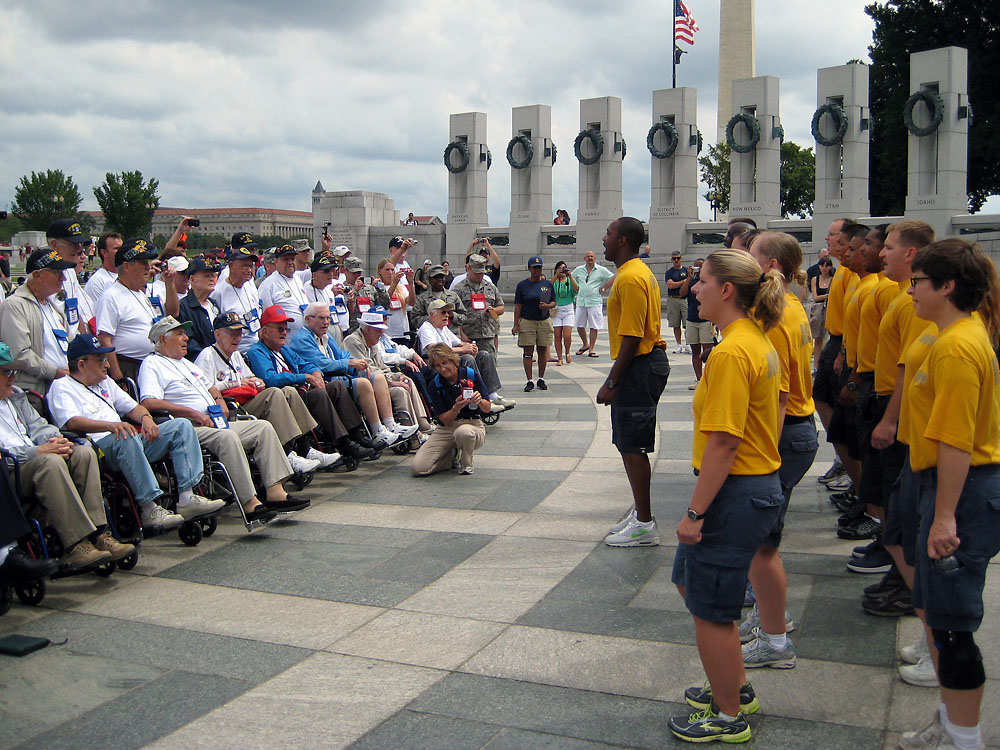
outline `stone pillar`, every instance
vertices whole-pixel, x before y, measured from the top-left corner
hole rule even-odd
[[[544,105],[531,105],[513,108],[511,137],[525,136],[531,141],[533,152],[531,162],[525,167],[518,169],[511,166],[511,206],[509,230],[509,245],[504,253],[503,266],[522,271],[529,256],[543,254],[541,227],[550,224],[553,216],[552,197],[552,180],[553,148],[551,122],[551,107]],[[513,146],[512,157],[517,163],[525,158],[525,151],[522,145],[518,144]]]
[[[769,221],[780,218],[780,147],[782,136],[779,112],[779,80],[772,76],[763,76],[733,82],[732,114],[746,113],[755,117],[759,125],[759,141],[749,153],[739,153],[734,149],[731,156],[731,185],[729,217],[752,217],[763,230]],[[734,138],[737,144],[746,145],[750,142],[750,133],[742,123],[734,128]]]
[[[473,112],[450,115],[449,144],[455,142],[465,143],[469,151],[469,164],[463,171],[455,173],[448,171],[449,207],[446,232],[446,256],[453,266],[457,263],[460,268],[464,257],[464,252],[475,236],[478,227],[488,225],[487,200],[487,173],[488,161],[487,138],[487,117],[485,113]],[[460,163],[461,154],[459,149],[454,149],[450,156],[451,163],[456,166]]]
[[[754,0],[721,0],[720,11],[719,66],[718,76],[717,143],[725,142],[725,132],[730,114],[734,81],[753,77],[756,73],[755,62]]]
[[[817,70],[817,108],[834,103],[843,109],[847,120],[847,128],[841,141],[829,146],[816,143],[816,173],[813,224],[813,247],[817,251],[825,245],[822,240],[832,220],[845,217],[855,218],[868,216],[870,211],[869,196],[869,67],[861,64],[849,64]],[[820,137],[831,139],[837,134],[837,123],[831,114],[823,114],[818,123]]]
[[[597,162],[591,165],[579,164],[579,203],[577,215],[576,249],[580,259],[587,250],[593,250],[602,259],[602,239],[609,223],[622,215],[622,158],[623,146],[621,130],[621,112],[622,100],[616,96],[580,100],[580,131],[591,129],[599,131],[603,139],[603,152]],[[595,150],[587,138],[581,144],[582,157],[593,157]]]
[[[653,257],[668,257],[673,250],[683,250],[686,245],[686,223],[698,220],[697,194],[698,190],[698,162],[697,92],[695,88],[683,87],[654,91],[652,95],[653,124],[666,121],[672,123],[677,133],[677,144],[673,154],[665,158],[657,158],[651,155],[651,201],[649,227],[649,241]],[[653,146],[662,151],[668,147],[668,135],[661,130],[654,137]]]
[[[951,222],[953,216],[968,213],[967,175],[969,115],[967,50],[959,47],[948,47],[910,54],[910,94],[923,90],[935,92],[943,102],[943,119],[935,131],[922,137],[910,133],[908,137],[908,169],[906,211],[907,217],[924,220],[933,226],[939,238],[954,233]],[[915,105],[913,112],[914,125],[918,128],[929,126],[931,118],[930,109],[922,102]]]

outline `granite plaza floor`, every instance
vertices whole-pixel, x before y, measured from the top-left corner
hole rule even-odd
[[[42,748],[336,748],[585,748],[682,746],[668,733],[666,718],[685,712],[682,689],[702,680],[690,618],[669,580],[677,523],[692,490],[689,356],[670,355],[674,370],[661,402],[652,496],[664,545],[645,549],[609,549],[600,540],[630,502],[627,482],[610,438],[609,411],[593,401],[610,363],[604,342],[599,357],[548,370],[549,391],[524,394],[519,351],[505,343],[500,372],[518,407],[490,428],[471,478],[450,473],[420,480],[409,477],[408,458],[390,454],[353,472],[322,475],[308,488],[314,506],[249,536],[231,515],[196,548],[184,547],[174,534],[145,542],[137,569],[105,579],[88,576],[54,582],[40,608],[16,605],[0,622],[0,634],[15,632],[65,641],[20,659],[0,656],[0,746]],[[754,670],[750,675],[763,709],[752,718],[757,748],[895,748],[899,732],[924,726],[936,706],[936,691],[904,684],[895,676],[897,647],[918,635],[918,621],[869,617],[860,610],[859,591],[875,577],[846,573],[844,564],[853,544],[834,538],[836,513],[815,481],[833,457],[827,445],[794,496],[783,550],[799,660],[794,670]],[[1000,748],[1000,570],[995,562],[988,582],[987,621],[978,638],[987,662],[985,733],[989,745]]]

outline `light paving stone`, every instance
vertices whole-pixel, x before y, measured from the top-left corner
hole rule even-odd
[[[913,686],[904,683],[896,676],[892,689],[892,704],[887,724],[889,730],[901,733],[921,728],[929,724],[939,703],[939,690]],[[984,742],[989,746],[1000,746],[1000,716],[995,709],[1000,703],[1000,680],[988,679],[985,688],[980,719]]]
[[[605,516],[589,518],[539,512],[533,512],[526,515],[505,532],[505,536],[513,536],[584,541],[600,541],[608,534],[609,521]]]
[[[588,554],[593,544],[582,542],[506,537],[499,537],[439,579],[399,604],[397,608],[505,622],[513,622],[538,601]]]
[[[445,672],[337,654],[319,653],[149,746],[158,750],[230,747],[283,750],[299,747],[344,748],[389,717],[445,676]]]
[[[328,651],[438,669],[453,670],[496,638],[507,626],[498,623],[400,610],[390,610],[327,647]]]
[[[115,593],[78,606],[78,611],[166,626],[316,649],[325,645],[377,616],[382,610],[377,608],[156,578],[140,581],[129,588],[129,593]]]
[[[560,487],[536,507],[536,512],[596,517],[605,516],[610,519],[608,523],[614,523],[632,503],[631,491],[623,471],[611,473],[601,473],[578,470],[567,477]],[[588,465],[589,459],[585,459],[584,466]]]
[[[581,461],[578,457],[527,456],[498,454],[484,455],[477,452],[474,457],[475,467],[478,473],[480,469],[513,469],[539,471],[572,471],[576,469]]]
[[[462,672],[657,700],[676,701],[687,686],[703,680],[701,665],[695,647],[519,626],[513,626],[461,667]]]
[[[521,518],[521,513],[382,505],[348,502],[330,502],[315,508],[309,520],[314,522],[434,531],[455,531],[469,533],[496,535],[501,534]],[[433,481],[432,478],[414,481]]]

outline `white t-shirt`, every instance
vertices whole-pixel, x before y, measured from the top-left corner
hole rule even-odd
[[[78,280],[76,267],[63,270],[63,292],[66,300],[76,300],[78,320],[78,325],[71,325],[75,332],[80,331],[79,324],[84,324],[89,331],[89,321],[95,317],[95,306],[89,296],[85,293]],[[58,293],[49,297],[49,301],[63,316],[69,318],[66,314],[66,303],[58,298]]]
[[[76,331],[69,331],[65,320],[54,307],[51,303],[43,305],[36,301],[41,311],[43,326],[43,350],[42,355],[44,359],[60,368],[68,368],[68,363],[65,346],[75,336]]]
[[[293,319],[288,324],[288,332],[290,336],[304,324],[303,310],[309,301],[303,291],[301,285],[294,277],[288,278],[276,272],[266,278],[259,287],[259,295],[263,309],[276,305],[280,306],[286,315]]]
[[[7,448],[26,446],[33,446],[34,442],[28,435],[26,426],[9,399],[2,399],[0,403],[0,446]]]
[[[96,385],[89,387],[69,376],[53,380],[47,395],[47,401],[53,423],[62,428],[72,417],[79,416],[93,420],[113,422],[121,422],[121,416],[131,412],[138,404],[130,397],[110,378],[106,378]],[[110,435],[109,431],[90,433],[91,438],[96,441]]]
[[[237,288],[227,281],[223,284],[220,280],[210,297],[222,313],[229,312],[236,312],[251,329],[245,331],[239,345],[239,352],[244,353],[258,340],[259,320],[262,311],[260,301],[259,290],[253,282],[249,281]],[[253,316],[255,322],[249,322]]]
[[[102,266],[95,271],[89,279],[85,287],[85,291],[89,296],[92,303],[95,309],[104,293],[110,284],[114,283],[117,278],[117,273],[109,271]]]
[[[407,314],[408,307],[406,303],[407,293],[403,291],[401,283],[390,299],[389,315],[386,320],[388,335],[393,338],[404,336],[409,330],[409,320]],[[374,286],[388,295],[388,287],[379,279]],[[398,304],[399,308],[394,308],[392,304]]]
[[[456,335],[446,326],[439,328],[434,327],[430,320],[426,320],[417,330],[421,353],[426,353],[429,346],[439,343],[444,343],[451,347],[457,346],[461,344],[461,339]]]
[[[141,400],[148,398],[160,399],[207,414],[208,406],[217,404],[208,389],[214,384],[195,363],[184,358],[172,359],[157,353],[146,358],[140,367],[138,375],[138,386]]]
[[[239,386],[244,380],[255,376],[237,349],[227,362],[219,349],[215,345],[203,348],[195,360],[195,363],[220,391],[233,387]]]
[[[305,287],[311,281],[312,275],[312,270],[308,267],[302,270],[297,270],[293,272],[293,276],[300,287]]]
[[[153,351],[153,345],[148,338],[152,323],[160,316],[154,309],[143,291],[132,291],[117,281],[108,287],[97,308],[97,331],[112,334],[116,353],[135,359],[143,359]]]

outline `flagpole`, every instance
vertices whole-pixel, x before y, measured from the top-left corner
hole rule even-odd
[[[677,63],[676,28],[676,18],[673,18],[672,30],[673,28],[671,58],[672,56],[672,88],[676,88],[677,80],[676,68]]]

